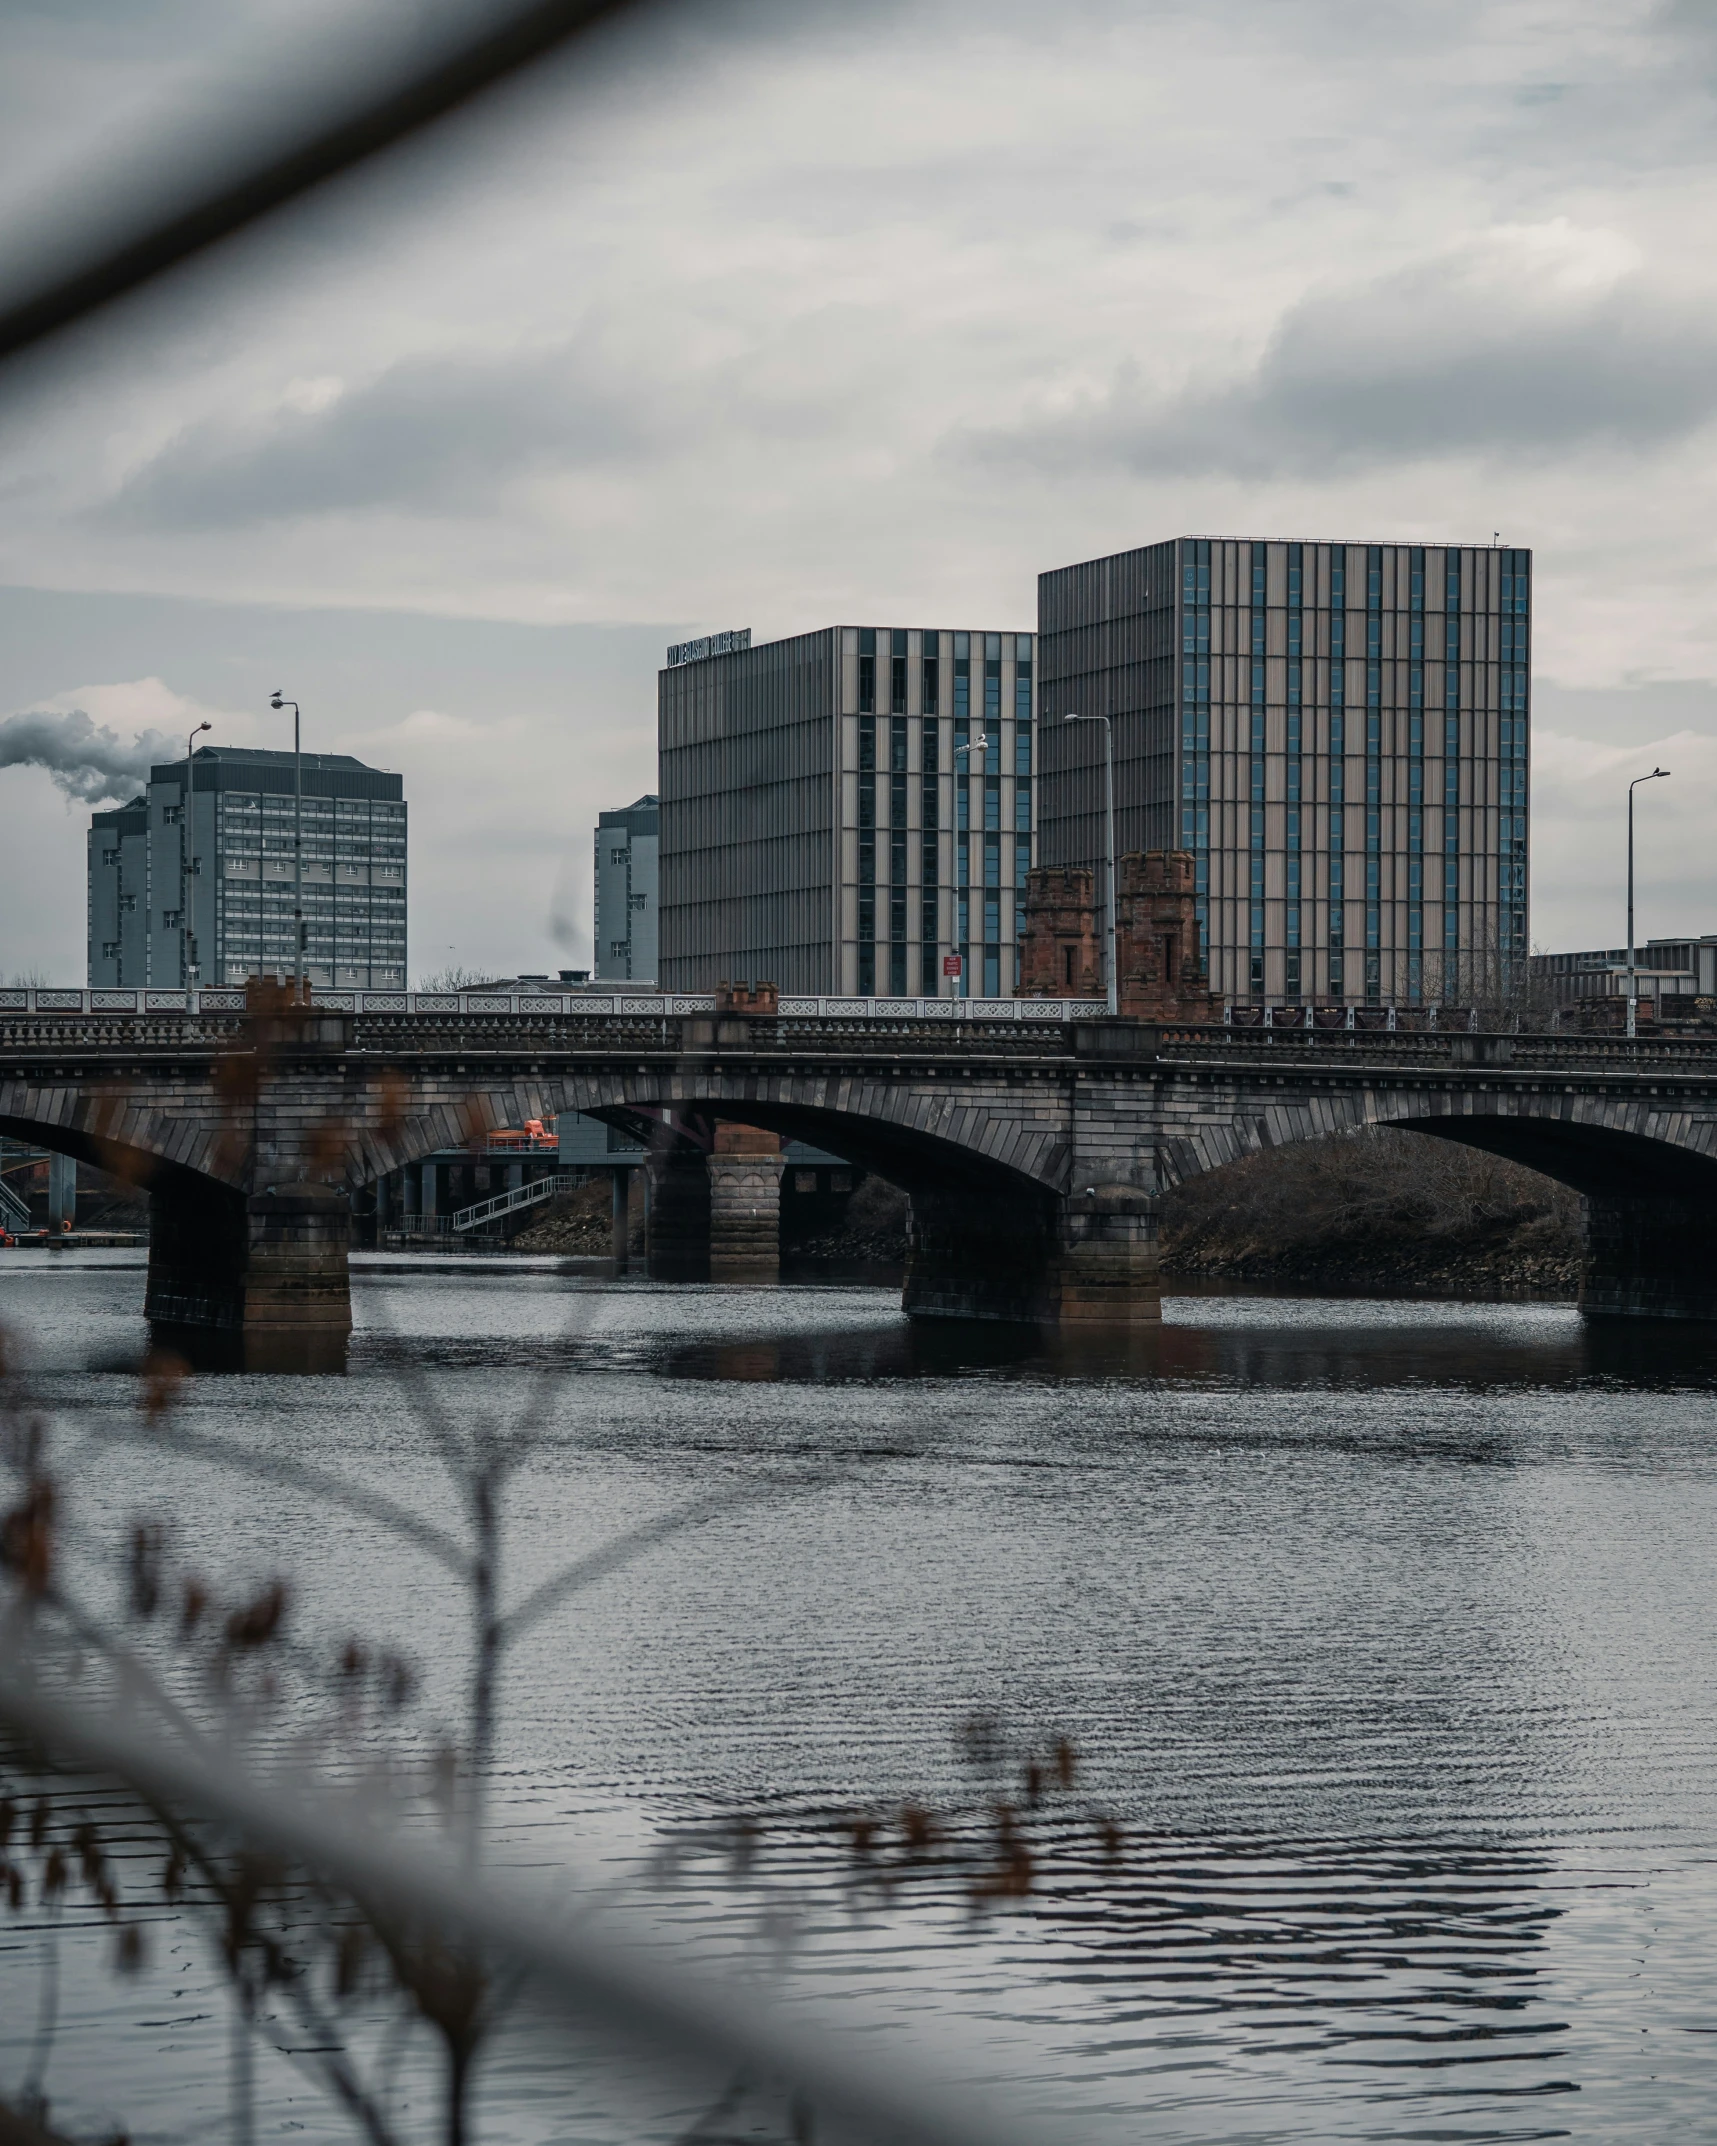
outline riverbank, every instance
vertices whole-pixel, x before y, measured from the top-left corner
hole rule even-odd
[[[1263,1152],[1171,1192],[1162,1208],[1164,1277],[1373,1289],[1513,1291],[1570,1296],[1576,1291],[1582,1264],[1578,1201],[1571,1191],[1519,1166],[1445,1140],[1386,1128]]]

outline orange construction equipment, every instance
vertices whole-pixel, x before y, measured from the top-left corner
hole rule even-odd
[[[492,1149],[524,1151],[558,1148],[558,1136],[553,1119],[546,1122],[538,1117],[526,1121],[522,1130],[505,1128],[491,1130],[486,1144]]]

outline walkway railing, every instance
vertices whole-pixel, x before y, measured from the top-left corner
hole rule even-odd
[[[1609,1034],[1488,1029],[1469,1009],[1291,1008],[1229,1005],[1211,1022],[1111,1024],[1101,1003],[1087,1000],[854,998],[784,996],[776,1019],[754,1018],[742,1053],[923,1053],[999,1057],[1218,1056],[1240,1061],[1305,1059],[1585,1069],[1717,1071],[1717,1035],[1664,1033],[1635,1039]],[[353,1048],[392,1059],[420,1052],[674,1054],[711,1049],[709,1038],[681,1024],[716,1012],[714,995],[566,992],[316,992],[315,1005],[354,1015]],[[0,988],[0,1048],[40,1053],[228,1050],[243,1029],[243,992],[233,990],[182,992]]]
[[[572,1186],[575,1181],[571,1173],[556,1172],[502,1194],[455,1211],[450,1218],[452,1231],[464,1233],[524,1208],[539,1204]]]

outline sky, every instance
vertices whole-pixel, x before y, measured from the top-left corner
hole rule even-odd
[[[1717,748],[1717,520],[1708,503],[1717,465],[1717,8],[1680,0],[924,0],[657,0],[649,9],[0,376],[0,715],[81,710],[118,742],[211,720],[211,741],[284,743],[272,688],[301,701],[309,744],[399,770],[412,808],[412,966],[539,970],[588,963],[593,818],[653,786],[654,673],[669,639],[744,624],[760,639],[847,619],[1030,628],[1039,570],[1179,533],[1525,543],[1536,552],[1532,939],[1547,948],[1621,943],[1625,782],[1657,762],[1673,775],[1641,796],[1641,933],[1717,930],[1709,849]],[[98,218],[214,130],[243,136],[295,70],[342,67],[469,0],[0,0],[0,272],[73,213]],[[0,767],[0,973],[82,978],[86,805],[20,766]]]

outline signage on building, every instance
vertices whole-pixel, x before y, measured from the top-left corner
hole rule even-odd
[[[943,955],[942,970],[944,977],[957,978],[962,974],[962,957],[955,952]]]
[[[667,667],[676,667],[710,657],[748,650],[751,644],[751,629],[736,629],[669,646],[666,653]]]

